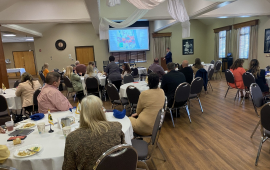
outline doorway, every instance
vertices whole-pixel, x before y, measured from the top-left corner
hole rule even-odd
[[[33,51],[15,51],[17,52],[13,52],[13,56],[15,68],[25,68],[26,72],[27,72],[34,76],[35,74],[36,76],[36,68],[35,64],[34,55]],[[19,74],[20,73],[16,73],[17,77]]]
[[[94,51],[94,47],[92,46],[82,46],[78,47],[75,47],[76,55],[76,60],[77,60],[81,63],[79,64],[83,64],[87,66],[90,61],[95,61]]]

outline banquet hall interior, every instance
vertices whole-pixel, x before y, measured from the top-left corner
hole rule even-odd
[[[82,113],[86,100],[93,102],[89,96],[95,96],[101,100],[105,111],[105,117],[108,122],[119,122],[126,145],[118,146],[124,150],[117,155],[108,155],[109,148],[102,150],[107,141],[101,141],[98,150],[107,154],[107,160],[99,155],[95,155],[95,164],[97,169],[113,169],[122,164],[122,169],[144,169],[171,170],[216,169],[259,170],[270,169],[270,144],[267,139],[270,135],[269,105],[270,69],[270,0],[96,0],[0,0],[0,127],[0,169],[35,170],[53,170],[68,169],[69,154],[79,154],[73,160],[85,159],[83,154],[93,155],[97,152],[87,153],[68,152],[68,139],[82,128]],[[45,113],[39,112],[45,103],[39,102],[44,95],[43,89],[51,85],[48,79],[55,72],[59,73],[60,79],[56,89],[74,108],[56,111],[47,107]],[[35,103],[35,97],[32,92],[30,99],[32,112],[23,102],[26,97],[18,96],[17,91],[26,72],[41,86]],[[173,100],[176,103],[187,94],[181,107],[170,104],[166,89],[179,80],[173,77],[167,82],[173,72],[186,76],[181,71],[185,61],[192,70],[192,82],[184,81],[176,85],[172,94]],[[149,131],[151,135],[139,135],[134,122],[138,116],[137,123],[142,114],[148,115],[146,122],[152,122],[151,129],[143,129]],[[122,77],[119,88],[112,77],[112,68],[116,66]],[[72,77],[68,72],[69,68],[72,75],[77,77],[81,90],[76,90]],[[160,75],[157,89],[152,89],[151,83],[157,74]],[[41,150],[28,152],[29,156],[18,156],[22,149],[32,150],[36,148]],[[156,93],[146,96],[146,92],[162,89],[162,95],[155,97]],[[162,74],[148,68],[156,61]],[[91,78],[95,80],[97,91],[89,91]],[[20,139],[20,144],[15,144],[17,134],[28,137]],[[142,109],[155,110],[154,116],[141,111]],[[29,130],[29,134],[23,135],[16,132],[20,130]],[[88,69],[93,69],[97,77],[91,77]],[[129,92],[128,89],[138,89],[139,95]],[[83,165],[78,163],[77,169],[89,169]],[[193,72],[198,62],[201,66],[198,71]],[[85,71],[81,75],[79,65],[84,67]],[[244,73],[235,73],[240,66]],[[124,74],[127,64],[131,71]],[[69,123],[70,127],[63,124],[64,118]],[[46,131],[39,130],[43,122]],[[160,108],[154,108],[157,104],[162,99]],[[264,84],[267,90],[263,90],[259,80]],[[173,65],[167,60],[170,53]],[[244,88],[238,87],[239,78]],[[64,132],[67,126],[72,132]],[[12,130],[8,129],[11,120]],[[156,101],[146,106],[151,100]],[[35,105],[40,108],[35,112]],[[120,119],[116,114],[123,114]],[[50,72],[45,74],[45,68]],[[89,136],[89,143],[93,142]],[[253,71],[255,64],[257,70]],[[139,115],[133,115],[140,111]],[[115,134],[112,138],[118,138]],[[135,158],[130,154],[136,154]],[[93,67],[89,62],[94,63]],[[131,101],[136,98],[136,102]]]

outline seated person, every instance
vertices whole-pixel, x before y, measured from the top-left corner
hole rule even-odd
[[[90,64],[88,65],[92,65],[94,72],[95,73],[97,73],[95,74],[99,73],[99,71],[95,65],[95,62],[92,61],[88,63]]]
[[[138,112],[134,114],[130,118],[134,132],[140,135],[146,136],[152,134],[152,132],[156,118],[157,115],[160,109],[162,109],[164,105],[165,99],[164,91],[158,87],[159,83],[159,76],[155,73],[150,73],[148,77],[148,80],[149,90],[144,91],[140,94],[136,111]],[[137,116],[139,117],[137,118],[133,118]]]
[[[131,70],[129,64],[125,63],[123,63],[122,67],[123,71],[121,76],[122,78],[123,79],[125,75],[130,74],[131,74]]]
[[[84,80],[85,82],[88,77],[93,77],[97,78],[97,79],[100,85],[100,81],[98,77],[98,74],[94,72],[94,67],[93,69],[92,65],[88,65],[86,70],[86,74],[84,76]]]
[[[75,62],[76,68],[75,69],[76,73],[80,75],[80,76],[84,76],[84,75],[86,71],[86,66],[84,64],[80,64],[80,62],[78,61]]]
[[[70,67],[71,65],[73,69],[73,73],[75,73],[76,68],[75,64],[71,64]]]
[[[37,99],[38,100],[38,104],[39,112],[42,113],[48,113],[48,110],[50,110],[50,112],[65,111],[69,110],[69,108],[73,108],[71,104],[70,104],[68,100],[58,89],[60,82],[60,74],[56,72],[49,72],[47,75],[46,79],[46,83],[44,87],[42,89]]]
[[[195,63],[192,67],[194,75],[196,75],[196,73],[198,70],[203,68],[203,64],[202,66],[201,61],[199,58],[196,58],[195,61]]]
[[[164,74],[165,74],[164,70],[159,64],[159,60],[160,59],[156,58],[154,59],[154,63],[148,68],[158,75],[160,79],[161,79]]]
[[[125,143],[124,137],[124,133],[122,131],[122,125],[118,122],[111,122],[107,121],[105,113],[102,106],[102,102],[97,96],[89,95],[83,99],[81,103],[80,122],[80,128],[72,132],[67,136],[66,141],[64,155],[64,160],[62,170],[77,170],[75,169],[88,170],[93,169],[99,157],[105,152],[109,149],[117,145]]]
[[[73,69],[72,66],[67,66],[66,69],[65,76],[69,78],[73,86],[73,88],[75,92],[83,91],[82,83],[81,78],[78,74],[73,73]]]
[[[47,63],[45,63],[43,67],[43,71],[42,69],[44,77],[46,78],[46,77],[49,72],[48,68],[49,64]]]
[[[178,71],[175,71],[175,64],[171,62],[167,64],[168,72],[168,73],[163,76],[161,84],[161,88],[164,90],[165,94],[165,96],[167,96],[168,107],[172,107],[174,100],[175,91],[176,89],[181,83],[186,82],[186,78],[185,78],[184,74]]]
[[[265,75],[265,70],[261,69],[260,70],[259,61],[256,59],[252,59],[250,63],[249,69],[248,72],[252,73],[254,75],[256,82],[260,88],[261,90],[264,94],[268,94],[269,92],[269,88],[266,82]]]
[[[21,97],[22,105],[23,109],[24,107],[29,113],[33,111],[33,98],[34,92],[38,89],[42,87],[38,80],[35,80],[34,82],[32,75],[27,72],[26,72],[22,74],[21,78],[21,82],[18,86],[16,92],[15,91],[16,96]]]
[[[236,88],[240,89],[241,97],[242,98],[244,97],[243,92],[243,91],[245,88],[243,81],[242,75],[246,72],[244,68],[243,67],[244,60],[242,59],[237,59],[233,64],[230,69],[231,72],[233,73],[235,81],[235,85],[234,83],[229,83],[229,84],[232,88]],[[247,99],[248,98],[248,94],[246,94]],[[235,86],[236,83],[236,87]]]
[[[179,72],[183,73],[185,76],[187,84],[188,82],[190,85],[193,79],[193,72],[192,68],[188,66],[189,64],[187,60],[184,60],[182,63],[181,68],[180,66]]]
[[[111,83],[115,85],[118,90],[118,92],[122,83],[122,78],[120,73],[120,69],[118,65],[113,61],[115,61],[115,57],[114,56],[110,56],[109,59],[110,62],[107,66],[105,70],[105,75],[107,75],[109,80],[111,81]]]

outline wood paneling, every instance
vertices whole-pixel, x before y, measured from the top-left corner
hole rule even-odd
[[[172,35],[172,33],[170,32],[168,33],[152,33],[152,38],[166,37],[171,37]]]
[[[8,87],[9,89],[9,84],[8,79],[6,67],[5,59],[3,47],[1,33],[0,36],[0,88],[2,88],[2,84],[3,82],[7,89]]]
[[[34,57],[33,51],[20,51],[18,52],[13,52],[14,61],[16,69],[17,68],[25,68],[26,72],[30,73],[32,75],[36,75],[36,71]]]
[[[228,31],[232,29],[232,25],[228,26],[227,26],[219,28],[214,29],[214,33],[219,33],[221,31],[226,31],[224,30]]]
[[[233,28],[236,29],[244,27],[258,25],[259,24],[259,20],[257,19],[258,20],[254,20],[250,21],[237,24],[235,24],[234,23]]]
[[[160,63],[163,69],[166,70],[167,70],[166,60],[163,59],[166,57],[162,57],[160,60]]]
[[[94,52],[94,47],[92,46],[88,46],[86,47],[75,47],[76,53],[76,60],[80,61],[80,64],[85,64],[87,66],[90,61],[95,61]]]

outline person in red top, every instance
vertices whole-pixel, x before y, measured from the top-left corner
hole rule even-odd
[[[231,83],[229,84],[232,88],[236,88],[240,89],[241,97],[242,98],[244,97],[243,90],[244,89],[245,89],[244,83],[243,82],[242,75],[246,72],[244,68],[243,67],[244,60],[242,59],[237,59],[233,64],[230,69],[231,72],[233,73],[235,81],[235,84]],[[248,97],[248,95],[245,96]],[[235,86],[236,83],[236,87]]]
[[[76,67],[75,71],[77,71],[75,72],[81,76],[85,76],[84,75],[86,72],[86,66],[84,64],[80,64],[80,62],[78,61],[75,62]]]

